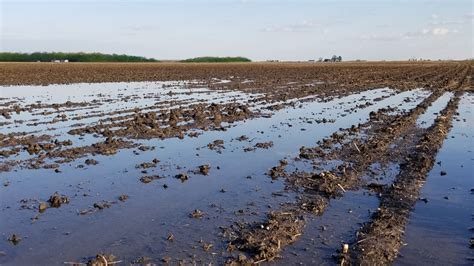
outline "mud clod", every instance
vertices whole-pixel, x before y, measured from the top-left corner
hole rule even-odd
[[[184,182],[188,180],[189,178],[189,176],[185,173],[181,173],[177,175],[174,177],[178,179],[182,182]]]
[[[208,175],[209,172],[211,167],[209,166],[211,165],[205,164],[207,165],[203,165],[199,166],[199,173],[201,173],[203,175]]]
[[[155,180],[161,179],[163,177],[156,175],[151,175],[149,176],[142,176],[140,179],[141,182],[147,184]]]
[[[98,163],[99,162],[93,159],[86,159],[84,163],[87,165],[97,165]]]
[[[151,258],[147,257],[141,257],[137,259],[136,259],[131,262],[132,265],[153,265],[152,262],[153,260]]]
[[[214,245],[210,243],[205,244],[207,243],[203,244],[203,247],[204,251],[208,252]]]
[[[242,229],[238,234],[237,238],[231,241],[230,246],[249,253],[252,254],[252,259],[246,262],[271,261],[278,257],[278,255],[283,247],[296,241],[301,234],[304,227],[304,221],[302,216],[294,212],[275,211],[268,214],[268,220],[263,223],[254,223]]]
[[[194,210],[191,214],[190,212],[190,217],[193,218],[202,218],[204,216],[204,212],[203,212],[198,209]]]
[[[171,261],[171,257],[167,256],[161,258],[161,262],[167,264]]]
[[[273,148],[273,141],[268,141],[270,142],[266,142],[256,143],[255,146],[256,148],[267,149],[271,148],[272,146]]]
[[[93,207],[97,209],[102,210],[106,208],[110,208],[112,205],[112,203],[107,201],[103,201],[103,202],[94,203],[93,206]]]
[[[273,179],[277,179],[278,177],[286,175],[285,174],[285,169],[288,163],[286,160],[281,160],[279,165],[271,168],[269,171],[268,175]]]
[[[237,140],[243,142],[241,141],[246,141],[250,138],[245,135],[243,135],[239,137],[235,140]]]
[[[214,140],[211,144],[210,142],[207,146],[210,150],[214,150],[220,153],[221,151],[222,153],[222,149],[225,149],[224,142],[225,141],[218,139],[220,140]]]
[[[136,166],[136,168],[143,169],[153,168],[157,166],[157,162],[158,164],[159,160],[155,159],[151,162],[145,162],[140,164]]]
[[[58,208],[63,204],[68,204],[69,202],[69,198],[66,196],[58,194],[60,193],[55,192],[52,196],[51,195],[48,201],[50,205],[50,207],[57,208]]]
[[[20,244],[18,243],[23,239],[20,236],[16,234],[12,234],[8,239],[8,241],[9,241],[14,245]]]
[[[118,199],[122,202],[124,202],[129,199],[129,196],[125,194],[123,194],[119,196]]]
[[[42,202],[40,203],[39,203],[38,207],[38,211],[41,213],[43,213],[48,207],[46,203]]]
[[[110,265],[117,264],[116,258],[114,255],[110,254],[97,254],[95,258],[91,259],[87,262],[87,266],[106,266]]]

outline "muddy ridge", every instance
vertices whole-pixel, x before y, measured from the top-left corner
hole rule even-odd
[[[271,261],[278,257],[284,246],[291,244],[301,235],[304,229],[304,213],[322,214],[332,198],[342,197],[347,190],[357,190],[364,186],[368,189],[378,193],[385,190],[387,186],[376,182],[366,183],[359,178],[364,175],[370,175],[369,167],[375,163],[386,165],[393,163],[404,166],[413,161],[413,147],[419,147],[428,134],[416,126],[416,119],[435,101],[442,95],[445,90],[456,90],[464,88],[469,69],[457,74],[456,82],[451,82],[443,89],[436,90],[415,108],[406,113],[394,114],[392,109],[381,109],[370,114],[369,122],[343,130],[339,133],[335,133],[328,138],[321,141],[318,146],[312,148],[300,147],[300,159],[312,161],[315,172],[286,172],[282,164],[272,168],[269,172],[270,177],[274,178],[285,177],[289,189],[299,192],[296,203],[285,206],[282,211],[285,215],[285,219],[281,219],[278,215],[269,215],[268,221],[252,223],[234,228],[235,232],[231,237],[231,245],[251,255],[247,262]],[[457,95],[443,112],[447,115],[442,117],[450,123],[453,111],[459,99]],[[338,160],[343,162],[330,169],[321,166],[328,161]],[[425,152],[424,156],[430,155],[432,161],[438,150],[434,142],[432,150]],[[348,259],[346,254],[342,254],[340,262],[344,264]],[[428,164],[425,171],[429,171],[432,165]],[[376,263],[378,259],[374,259],[367,264]],[[379,242],[375,239],[371,242],[375,245]],[[441,132],[447,133],[447,129],[443,128]],[[433,127],[440,123],[438,119]],[[383,221],[382,225],[391,225]],[[400,189],[400,193],[404,193],[404,189]],[[290,237],[287,232],[293,232]],[[443,139],[445,134],[438,138]]]
[[[380,205],[377,212],[373,216],[372,221],[364,226],[357,234],[356,242],[351,245],[350,254],[340,262],[343,265],[345,260],[355,264],[388,264],[395,259],[403,243],[402,238],[405,227],[412,209],[419,198],[421,188],[425,180],[435,161],[435,157],[450,129],[453,116],[455,114],[460,98],[460,92],[448,103],[448,105],[436,119],[434,124],[422,135],[420,142],[415,145],[413,150],[408,156],[405,163],[401,164],[400,172],[391,186],[386,188],[381,192]]]

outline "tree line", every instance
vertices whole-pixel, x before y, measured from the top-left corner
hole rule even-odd
[[[182,62],[186,62],[203,63],[207,62],[212,63],[220,63],[239,62],[251,62],[251,60],[247,58],[243,57],[196,57],[198,58],[193,58],[180,61]]]
[[[156,62],[159,60],[138,56],[133,56],[121,54],[122,55],[116,54],[90,53],[74,53],[52,52],[45,52],[23,53],[0,52],[0,61],[5,62],[45,62],[58,61],[81,62]]]

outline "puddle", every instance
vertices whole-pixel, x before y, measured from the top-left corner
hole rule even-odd
[[[415,260],[418,264],[429,265],[472,265],[474,257],[474,250],[469,248],[469,241],[474,234],[469,228],[474,228],[474,195],[471,191],[474,187],[473,165],[474,157],[474,118],[473,111],[474,95],[470,94],[462,97],[458,111],[460,115],[454,117],[453,126],[436,159],[437,163],[432,169],[422,190],[421,197],[428,202],[419,201],[411,214],[404,238],[406,245],[401,250],[399,258],[395,261],[394,265],[401,265],[412,264]],[[442,175],[442,171],[447,173]]]
[[[60,166],[60,174],[48,169],[29,170],[22,169],[0,174],[0,182],[9,184],[0,188],[1,238],[6,239],[14,232],[23,238],[15,247],[7,241],[0,241],[0,250],[7,255],[0,257],[0,263],[20,265],[34,262],[40,264],[59,265],[103,252],[111,252],[124,261],[131,261],[143,256],[159,259],[169,255],[174,263],[180,259],[188,261],[196,259],[198,264],[214,261],[222,263],[229,254],[225,252],[225,243],[220,226],[226,227],[244,218],[262,219],[266,212],[284,202],[295,200],[291,196],[279,197],[271,194],[285,189],[281,180],[273,181],[265,173],[281,159],[298,155],[300,146],[310,146],[342,128],[367,121],[370,112],[386,106],[397,107],[401,110],[408,110],[414,107],[428,95],[424,90],[415,90],[398,93],[386,88],[351,95],[326,102],[312,101],[297,102],[294,108],[287,108],[274,112],[271,118],[262,117],[230,124],[226,131],[205,131],[195,139],[190,137],[162,139],[137,140],[138,144],[155,147],[154,150],[125,149],[112,156],[90,156],[100,164],[77,168],[87,157]],[[236,92],[210,91],[204,88],[191,89],[182,84],[154,83],[141,83],[81,84],[39,87],[29,86],[2,88],[3,102],[22,94],[22,103],[33,103],[40,100],[44,103],[92,101],[99,97],[113,99],[92,108],[99,112],[110,112],[116,110],[131,110],[135,107],[152,106],[158,103],[163,110],[176,103],[165,103],[171,100],[183,105],[198,101],[215,102],[249,101],[260,95]],[[308,237],[313,235],[319,223],[331,225],[334,217],[352,207],[361,220],[366,219],[364,214],[374,202],[354,194],[341,202],[335,201],[324,219],[309,226]],[[38,134],[46,132],[73,139],[75,145],[84,145],[96,142],[98,138],[65,135],[76,121],[69,120],[51,125],[29,126],[25,123],[10,125],[1,132],[34,131]],[[69,197],[71,202],[59,208],[49,208],[40,215],[36,209],[21,209],[21,199],[45,201],[56,191]],[[113,201],[112,207],[82,215],[78,214],[100,201]],[[273,141],[273,147],[245,152],[245,148],[268,141]],[[206,145],[218,139],[224,142],[221,153],[208,149]],[[160,161],[156,167],[144,170],[135,168],[141,163],[150,162],[156,158]],[[208,175],[200,175],[193,172],[204,163],[212,166]],[[140,177],[152,175],[163,177],[146,184],[139,182]],[[37,117],[29,113],[23,112],[13,118],[29,121]],[[63,111],[72,118],[87,114],[87,110]],[[195,219],[188,217],[196,208],[205,213],[201,219]],[[331,248],[341,239],[347,239],[347,234],[332,237]],[[183,183],[174,176],[181,173],[189,174],[189,179]],[[317,251],[324,252],[324,258],[330,258],[327,247],[319,246]],[[80,121],[84,123],[99,123],[97,116]],[[58,114],[39,116],[40,121],[52,119]],[[130,198],[124,202],[117,200],[122,193]],[[237,141],[241,135],[249,136],[249,140]],[[345,228],[352,230],[353,220]],[[207,252],[203,246],[214,245]],[[308,240],[303,240],[300,247],[305,246]],[[174,241],[166,240],[171,233]],[[27,157],[23,151],[18,158]],[[326,118],[325,124],[317,122]],[[311,262],[309,257],[301,261]],[[412,101],[404,101],[408,96]],[[82,94],[89,95],[81,99]],[[251,108],[262,108],[256,105]]]
[[[308,217],[304,233],[296,243],[286,248],[282,253],[282,259],[276,264],[285,265],[295,264],[310,265],[334,265],[336,261],[333,257],[347,240],[355,238],[355,234],[364,222],[368,220],[373,212],[377,209],[379,202],[377,198],[374,194],[363,190],[357,191],[349,191],[341,198],[331,200],[325,212],[320,216],[312,216]]]
[[[213,103],[243,102],[260,97],[262,94],[249,94],[233,91],[212,91],[208,89],[196,87],[196,83],[174,82],[133,82],[129,83],[114,83],[55,85],[43,86],[24,86],[0,87],[0,94],[4,103],[16,98],[19,103],[26,106],[34,104],[57,104],[69,101],[73,103],[83,103],[86,107],[38,108],[37,112],[11,113],[12,120],[17,122],[1,129],[3,134],[19,131],[33,132],[40,131],[48,131],[48,134],[64,134],[64,128],[68,128],[78,123],[91,124],[99,122],[102,115],[114,112],[121,112],[107,117],[112,117],[135,113],[135,108],[148,108],[148,110],[160,111],[175,106],[187,106],[191,104],[200,102]],[[46,124],[60,115],[64,115],[70,119],[64,122],[58,121],[53,124]],[[31,124],[38,123],[38,125]]]
[[[427,128],[431,126],[441,110],[443,110],[447,105],[450,100],[453,96],[454,94],[451,92],[446,92],[441,96],[434,102],[432,104],[417,120],[417,125],[422,128]]]

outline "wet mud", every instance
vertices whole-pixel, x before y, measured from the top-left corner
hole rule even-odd
[[[69,65],[63,68],[50,64],[0,64],[0,84],[21,86],[1,86],[0,109],[0,151],[1,211],[0,232],[5,240],[0,243],[0,263],[10,265],[37,262],[50,265],[77,264],[95,265],[126,264],[204,264],[211,263],[235,265],[268,263],[339,264],[389,264],[396,262],[404,243],[404,233],[416,204],[423,200],[421,190],[436,162],[436,157],[452,127],[460,101],[472,94],[472,65],[464,62],[437,63],[374,63],[329,65],[291,64],[238,64],[220,65],[140,64],[136,65],[118,64]],[[467,230],[458,236],[472,249],[472,233]],[[441,169],[438,175],[448,178],[453,169]],[[75,82],[115,82],[88,84]],[[71,83],[67,85],[47,85],[52,83]],[[67,248],[79,243],[82,248]]]

